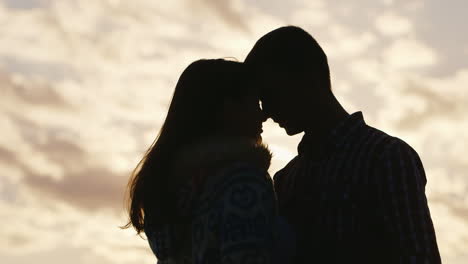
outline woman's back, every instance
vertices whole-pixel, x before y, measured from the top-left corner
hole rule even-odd
[[[273,222],[276,218],[275,200],[271,181],[265,173],[249,164],[238,164],[228,168],[220,175],[219,179],[215,179],[207,184],[206,188],[199,200],[194,211],[192,226],[192,252],[194,263],[258,263],[270,263],[273,252],[275,228]]]

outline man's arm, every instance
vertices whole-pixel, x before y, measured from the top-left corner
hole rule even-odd
[[[381,193],[381,198],[385,231],[393,250],[392,254],[401,264],[406,263],[416,264],[422,263],[426,264],[441,263],[441,261],[436,239],[433,223],[431,218],[425,193],[426,178],[423,166],[417,153],[408,144],[396,138],[386,149],[383,154],[379,166],[378,176],[382,178]]]

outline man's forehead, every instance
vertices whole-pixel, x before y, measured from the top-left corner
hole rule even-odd
[[[270,80],[275,82],[280,80],[290,78],[288,77],[292,74],[286,69],[282,69],[284,68],[274,65],[267,65],[263,67],[256,67],[256,68],[253,74],[254,74],[254,78],[264,82]]]
[[[290,79],[287,74],[281,73],[282,72],[270,71],[264,71],[260,73],[259,73],[255,79],[255,83],[261,88],[259,89],[272,89],[279,86],[283,86],[287,83],[288,83]]]
[[[263,64],[265,65],[258,66],[255,68],[255,72],[260,75],[275,73],[280,73],[282,72],[281,68],[276,65],[272,64]]]

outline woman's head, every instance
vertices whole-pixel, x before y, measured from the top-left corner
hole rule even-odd
[[[248,72],[244,69],[244,65],[239,62],[217,59],[215,60],[198,60],[189,65],[179,78],[168,113],[163,129],[175,133],[181,133],[185,135],[179,137],[178,142],[185,139],[184,145],[188,141],[198,140],[203,137],[209,137],[221,135],[236,136],[243,136],[255,138],[260,134],[262,119],[257,92],[251,84]]]
[[[133,225],[137,232],[144,231],[144,215],[154,214],[155,226],[173,221],[175,200],[173,196],[175,185],[179,180],[174,178],[171,172],[175,155],[183,148],[198,141],[211,137],[241,137],[257,141],[261,139],[261,124],[265,119],[260,109],[257,90],[251,86],[250,78],[242,63],[217,59],[195,61],[186,68],[178,80],[165,121],[156,139],[136,168],[129,183],[129,211],[130,221],[126,227]]]

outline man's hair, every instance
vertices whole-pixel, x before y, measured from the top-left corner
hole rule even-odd
[[[315,79],[318,79],[331,88],[330,79],[330,74],[327,57],[325,53],[316,40],[308,33],[300,27],[292,26],[285,26],[274,30],[268,33],[259,39],[245,59],[245,63],[255,70],[256,69],[267,67],[289,73],[298,73],[310,75]]]

